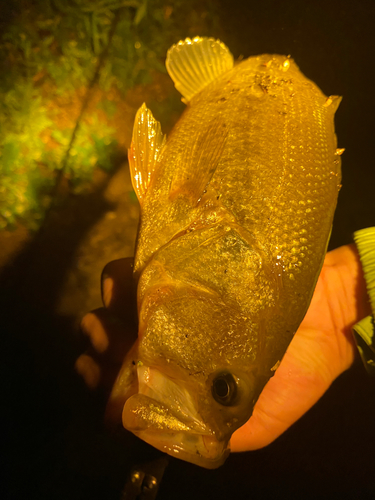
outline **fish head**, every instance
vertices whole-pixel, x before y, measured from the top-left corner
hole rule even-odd
[[[224,462],[229,453],[229,441],[232,433],[249,419],[260,390],[258,371],[254,353],[244,345],[244,329],[249,326],[238,313],[208,294],[190,294],[178,293],[153,303],[151,308],[146,308],[146,318],[141,318],[138,344],[132,359],[134,375],[133,389],[123,408],[122,419],[124,427],[155,447],[171,455],[207,468],[216,468]],[[239,357],[238,352],[244,352],[244,347],[247,354],[245,359]]]

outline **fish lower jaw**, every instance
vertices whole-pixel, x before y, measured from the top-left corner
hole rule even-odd
[[[222,465],[225,461],[230,451],[215,439],[202,435],[190,435],[184,432],[176,433],[165,433],[155,434],[144,431],[135,434],[144,441],[158,449],[174,457],[208,469],[213,469]]]
[[[156,402],[139,394],[137,394],[128,399],[123,410],[122,419],[124,427],[149,444],[160,450],[172,456],[209,469],[214,469],[223,464],[229,454],[228,441],[219,441],[213,433],[208,431],[200,432],[175,417]]]
[[[228,446],[221,443],[215,438],[204,435],[194,434],[190,434],[186,432],[155,432],[151,429],[143,431],[132,431],[135,435],[144,441],[163,452],[171,456],[194,464],[209,469],[214,469],[220,466],[224,463],[230,452]]]

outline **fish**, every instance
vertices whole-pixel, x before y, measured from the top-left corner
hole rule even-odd
[[[304,76],[290,56],[263,54],[236,63],[225,43],[211,38],[198,37],[181,41],[168,50],[166,62],[167,70],[187,107],[167,138],[150,110],[143,104],[136,114],[131,145],[128,154],[132,183],[140,205],[140,220],[134,263],[134,275],[137,285],[138,339],[126,357],[112,392],[112,400],[121,401],[123,427],[153,446],[170,455],[206,468],[216,468],[223,464],[230,452],[230,436],[251,417],[255,403],[267,382],[273,375],[308,308],[326,253],[341,181],[341,161],[334,126],[334,115],[342,98],[335,96],[326,97],[316,85]]]

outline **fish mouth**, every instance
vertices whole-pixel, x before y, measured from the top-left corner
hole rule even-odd
[[[212,429],[206,425],[197,410],[197,402],[192,391],[182,383],[164,374],[155,368],[142,365],[137,368],[139,392],[130,397],[126,402],[123,409],[122,418],[124,427],[152,446],[170,455],[206,468],[216,468],[223,464],[230,451],[228,445],[229,439],[219,440]]]

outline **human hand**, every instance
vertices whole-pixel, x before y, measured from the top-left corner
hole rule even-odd
[[[76,360],[75,369],[83,378],[88,387],[100,393],[107,404],[106,415],[106,421],[110,424],[116,424],[121,423],[122,407],[125,401],[109,399],[111,391],[126,355],[137,338],[136,315],[136,292],[133,280],[133,258],[125,258],[109,262],[103,270],[101,280],[101,293],[104,307],[99,308],[90,312],[84,316],[81,322],[81,331],[90,341],[90,348]]]
[[[351,332],[351,327],[370,312],[360,264],[355,245],[342,247],[327,254],[309,309],[299,329],[295,335],[273,378],[267,383],[254,408],[253,414],[249,421],[234,433],[231,440],[231,451],[253,450],[267,446],[302,416],[324,393],[335,379],[353,363],[356,349]],[[132,311],[136,311],[132,290],[132,259],[121,259],[109,263],[103,271],[102,292],[104,307],[87,314],[82,320],[81,328],[91,341],[92,349],[78,358],[76,368],[90,388],[100,388],[107,398],[124,358],[136,338],[136,329]],[[110,399],[107,409],[107,419],[113,423],[121,423],[121,412],[124,401]]]
[[[359,257],[355,245],[347,245],[327,253],[308,311],[286,352],[273,378],[271,378],[263,390],[256,404],[252,415],[248,422],[234,433],[231,440],[231,451],[255,450],[270,444],[311,408],[327,390],[335,379],[352,365],[357,350],[351,331],[352,326],[371,312]]]

